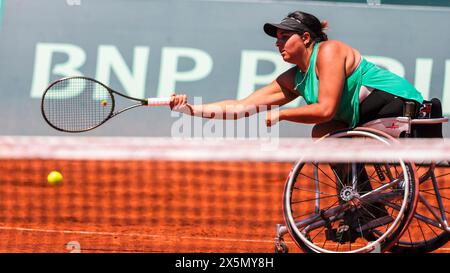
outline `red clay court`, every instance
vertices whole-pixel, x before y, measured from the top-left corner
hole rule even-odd
[[[2,213],[0,217],[0,252],[69,252],[76,248],[72,242],[78,242],[82,252],[207,252],[274,253],[275,224],[283,223],[282,203],[284,183],[294,162],[232,161],[181,161],[159,160],[108,160],[10,159],[0,159],[0,166],[0,206]],[[51,187],[45,179],[51,170],[58,170],[65,176],[61,186]],[[301,252],[287,234],[286,239],[290,252]],[[438,252],[450,252],[448,244]],[[448,173],[449,169],[442,169],[440,173]]]

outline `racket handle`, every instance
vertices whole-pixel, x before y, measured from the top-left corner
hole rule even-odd
[[[166,106],[170,105],[170,98],[147,98],[148,106]]]

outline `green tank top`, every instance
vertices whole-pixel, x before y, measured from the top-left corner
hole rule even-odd
[[[360,64],[352,74],[346,78],[343,89],[342,95],[336,115],[333,119],[346,122],[349,126],[354,127],[359,123],[359,93],[362,85],[387,92],[396,96],[422,103],[423,98],[419,91],[405,79],[387,70],[378,67],[364,58],[362,58]],[[317,103],[318,99],[319,80],[318,80],[315,69],[317,53],[319,43],[315,43],[310,60],[308,69],[306,73],[302,73],[298,67],[295,77],[295,89],[305,100],[307,104],[312,104]]]

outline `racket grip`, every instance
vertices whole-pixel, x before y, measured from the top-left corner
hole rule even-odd
[[[166,106],[170,105],[170,98],[147,98],[148,106]]]

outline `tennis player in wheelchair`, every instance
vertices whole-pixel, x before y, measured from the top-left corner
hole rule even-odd
[[[434,116],[442,116],[439,100],[425,101],[419,91],[405,79],[372,63],[363,57],[358,50],[340,41],[329,40],[325,32],[327,21],[321,21],[313,15],[300,11],[290,13],[279,23],[266,23],[263,28],[265,33],[275,39],[275,45],[284,61],[294,65],[267,85],[255,91],[245,98],[238,100],[228,100],[199,105],[190,105],[185,94],[173,94],[171,98],[172,110],[203,118],[235,119],[248,116],[248,113],[255,113],[264,107],[269,108],[282,106],[301,96],[306,101],[306,105],[292,108],[284,108],[277,111],[268,111],[266,119],[267,127],[281,121],[315,124],[311,134],[313,138],[319,138],[342,129],[358,127],[383,118],[408,116],[412,118],[423,117],[431,117],[430,107],[435,109]],[[344,219],[349,227],[358,225],[363,227],[358,230],[371,229],[394,221],[381,203],[375,203],[368,209],[370,217],[357,219],[353,216]],[[408,136],[419,137],[442,137],[441,124],[428,127],[424,130],[420,128],[428,125],[417,125],[408,131]],[[334,170],[341,181],[346,181],[350,171],[335,163]],[[343,238],[331,233],[328,239],[354,241],[359,235],[355,232]],[[359,179],[369,180],[363,164],[358,164]],[[357,192],[367,192],[371,190],[370,183],[364,183]],[[399,131],[398,137],[404,136],[404,132]]]

